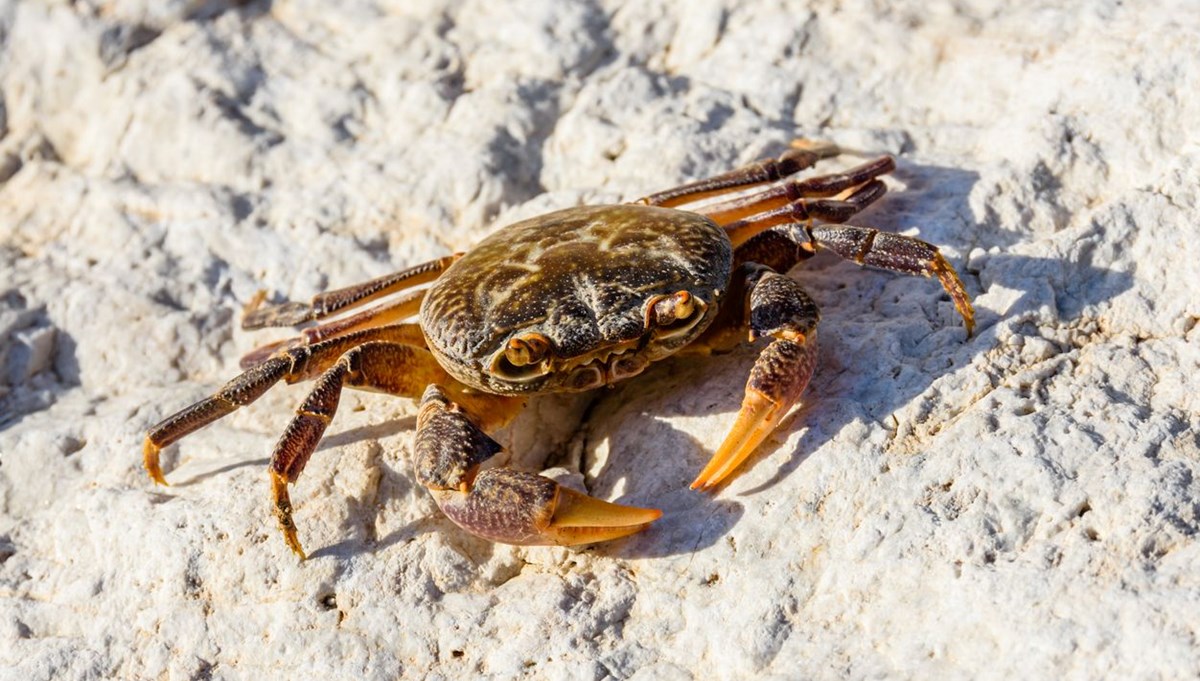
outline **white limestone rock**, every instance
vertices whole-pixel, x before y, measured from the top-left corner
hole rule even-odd
[[[513,678],[1190,678],[1200,669],[1200,488],[1197,188],[1200,183],[1200,16],[1186,3],[1046,2],[1000,11],[995,3],[354,2],[0,3],[0,539],[0,678]],[[777,152],[799,134],[899,157],[889,196],[857,221],[939,243],[974,297],[980,324],[972,339],[936,283],[861,270],[823,254],[793,272],[822,307],[821,364],[800,408],[716,496],[686,489],[731,424],[758,346],[708,360],[672,359],[596,398],[541,398],[502,436],[523,463],[556,466],[556,475],[599,496],[663,508],[665,516],[642,536],[582,550],[493,546],[454,529],[408,472],[416,410],[407,400],[351,392],[292,495],[310,560],[300,565],[279,538],[267,505],[264,459],[305,389],[284,386],[163,453],[171,488],[154,488],[140,467],[145,428],[236,374],[239,355],[273,336],[239,329],[240,307],[262,287],[275,299],[297,299],[468,247],[496,225],[576,203],[624,200]]]

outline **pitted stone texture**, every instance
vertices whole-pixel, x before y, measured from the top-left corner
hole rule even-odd
[[[0,647],[0,675],[21,679],[298,676],[320,678],[1193,678],[1200,667],[1200,508],[1200,294],[1195,220],[1200,182],[1200,18],[1187,0],[1153,4],[1051,0],[998,10],[995,2],[382,2],[135,2],[0,2]],[[538,399],[499,439],[522,466],[557,465],[559,480],[612,500],[661,507],[667,514],[642,536],[581,551],[495,546],[460,533],[410,475],[415,404],[353,392],[293,492],[298,527],[312,559],[298,565],[273,527],[264,472],[267,454],[305,389],[283,387],[165,451],[171,488],[153,489],[139,465],[146,427],[236,374],[238,355],[277,335],[239,330],[240,306],[263,287],[274,300],[297,299],[470,247],[496,226],[568,206],[633,198],[773,153],[798,134],[899,158],[888,196],[855,221],[939,244],[976,300],[979,330],[970,340],[937,283],[864,270],[823,255],[792,272],[822,309],[820,362],[803,404],[729,485],[713,496],[685,489],[731,425],[759,345],[710,359],[672,359],[590,401],[577,397]]]

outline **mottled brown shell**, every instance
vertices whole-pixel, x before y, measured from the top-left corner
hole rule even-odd
[[[716,314],[718,300],[729,284],[733,250],[725,232],[707,217],[683,211],[637,205],[571,208],[520,222],[499,230],[462,257],[433,284],[421,307],[421,324],[430,347],[444,368],[466,384],[493,393],[531,393],[595,388],[567,369],[622,343],[643,366],[681,348],[700,334]],[[491,361],[512,336],[530,332],[540,333],[550,340],[553,363],[563,367],[533,381],[511,382],[491,371]],[[685,290],[707,307],[704,318],[685,334],[662,340],[646,328],[646,307],[650,300]]]

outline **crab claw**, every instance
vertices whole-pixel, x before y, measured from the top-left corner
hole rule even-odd
[[[691,489],[712,489],[738,468],[741,464],[776,427],[792,404],[773,402],[767,395],[748,387],[738,418],[724,441],[691,485]]]
[[[630,535],[645,529],[662,515],[661,510],[621,505],[597,499],[568,488],[559,486],[559,494],[556,506],[545,534],[552,544],[567,546],[610,540]]]
[[[745,389],[744,398],[737,418],[727,437],[690,487],[707,490],[717,486],[739,467],[750,455],[776,428],[782,419],[796,402],[811,378],[816,360],[816,346],[815,329],[810,329],[808,335],[794,331],[789,331],[764,349],[753,368]]]
[[[443,512],[460,527],[477,536],[496,542],[519,545],[549,545],[570,546],[610,540],[637,533],[662,516],[660,510],[625,506],[600,500],[562,486],[550,479],[531,473],[506,469],[491,469],[479,473],[469,491],[448,489],[430,490]]]

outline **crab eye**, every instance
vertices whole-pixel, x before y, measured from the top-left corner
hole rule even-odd
[[[550,345],[549,341],[544,335],[537,333],[527,333],[509,340],[504,352],[506,358],[513,366],[524,366],[540,362],[546,355]]]
[[[548,338],[536,332],[531,332],[510,339],[503,349],[494,355],[490,368],[493,374],[504,380],[519,382],[527,382],[549,373],[548,363],[543,361],[549,355],[550,343]]]
[[[680,291],[670,296],[661,296],[651,299],[647,305],[645,322],[646,328],[653,328],[657,339],[667,339],[686,334],[703,318],[708,304],[685,291]]]

